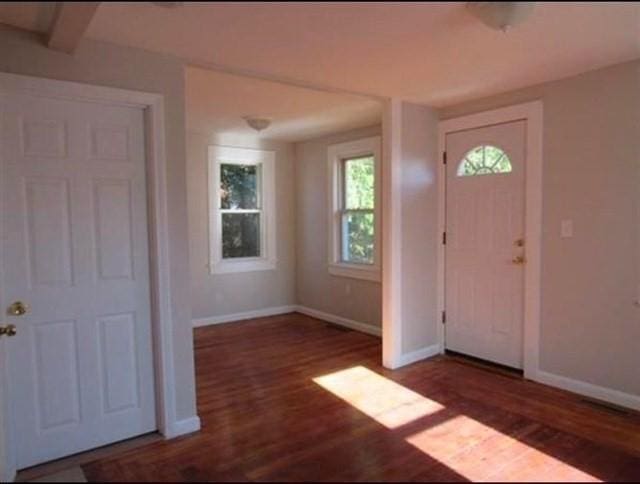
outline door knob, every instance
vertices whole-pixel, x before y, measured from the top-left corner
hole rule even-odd
[[[526,260],[525,260],[524,256],[517,256],[512,259],[512,263],[516,265],[521,265],[525,264]]]
[[[3,336],[13,337],[17,334],[17,330],[16,326],[12,324],[7,324],[9,325],[0,325],[0,337]]]
[[[29,306],[21,301],[16,301],[10,305],[7,310],[8,315],[13,316],[22,316],[29,311]]]

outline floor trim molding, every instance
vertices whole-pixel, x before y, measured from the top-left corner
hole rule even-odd
[[[197,319],[193,319],[192,322],[193,327],[200,327],[212,325],[239,321],[243,320],[291,313],[296,311],[297,306],[292,305],[272,307],[262,309],[212,317]]]
[[[15,479],[17,475],[18,474],[14,471],[3,471],[1,472],[0,473],[0,482],[5,482],[9,483],[10,482],[14,482]]]
[[[381,328],[368,324],[346,318],[302,305],[285,305],[244,312],[198,319],[192,319],[192,327],[203,327],[213,325],[236,322],[249,319],[272,316],[297,312],[354,330],[375,336],[381,337]]]
[[[381,328],[368,324],[346,318],[304,306],[298,305],[295,310],[300,313],[335,324],[346,327],[353,330],[379,337],[381,337]]]
[[[569,391],[577,394],[611,403],[620,406],[638,411],[640,411],[640,396],[635,395],[577,380],[551,373],[539,370],[532,380],[554,387]]]
[[[169,439],[199,431],[201,428],[201,422],[199,416],[194,416],[189,418],[181,420],[175,421],[169,430],[169,434],[165,434],[165,437]]]
[[[419,349],[408,353],[402,353],[398,359],[396,368],[398,368],[432,357],[437,355],[441,353],[440,346],[437,342],[436,344]]]

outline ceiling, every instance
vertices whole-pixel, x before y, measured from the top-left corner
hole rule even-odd
[[[372,126],[381,122],[382,106],[380,102],[365,97],[314,90],[273,82],[190,67],[186,69],[186,96],[187,130],[213,135],[221,142],[232,140],[265,139],[288,142],[298,142],[323,136],[328,134],[366,126]],[[247,125],[243,117],[268,117],[272,122],[271,126],[259,134]]]
[[[531,19],[506,34],[488,29],[467,13],[463,2],[382,2],[378,3],[334,2],[221,2],[211,3],[185,2],[180,6],[169,8],[147,3],[103,2],[88,30],[87,37],[177,55],[198,64],[209,64],[319,86],[386,97],[395,97],[440,107],[575,74],[640,57],[640,2],[538,2]],[[0,4],[0,21],[31,30],[45,30],[50,8],[12,2]]]

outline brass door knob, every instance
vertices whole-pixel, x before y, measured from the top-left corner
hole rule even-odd
[[[25,303],[21,301],[15,301],[9,306],[7,310],[7,314],[11,316],[22,316],[26,314],[29,310],[29,306]]]
[[[0,337],[3,336],[13,337],[17,334],[17,330],[16,326],[12,324],[7,324],[9,325],[4,325],[0,326]]]
[[[525,264],[526,261],[524,256],[517,256],[512,259],[512,263],[516,265],[521,265]]]

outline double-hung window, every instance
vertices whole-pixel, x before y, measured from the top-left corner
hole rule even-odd
[[[274,152],[230,147],[210,146],[209,151],[210,212],[211,273],[239,272],[275,269],[275,213]]]
[[[373,137],[330,146],[328,152],[330,190],[329,205],[329,272],[334,275],[380,281],[380,248],[379,183],[380,161],[380,137]]]

